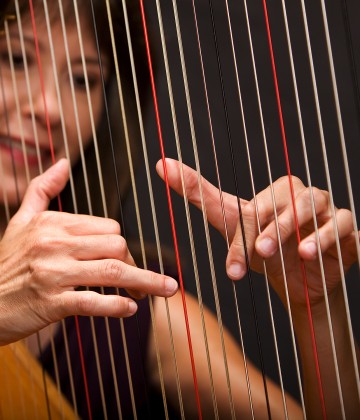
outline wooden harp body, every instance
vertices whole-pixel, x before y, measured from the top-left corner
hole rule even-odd
[[[176,277],[181,284],[183,298],[195,315],[185,322],[187,308],[180,304],[180,316],[169,302],[146,297],[139,305],[139,314],[129,319],[75,317],[56,324],[35,338],[35,354],[30,340],[0,348],[2,356],[0,395],[0,417],[74,418],[79,417],[120,418],[185,417],[191,415],[221,417],[222,399],[228,406],[226,418],[236,417],[236,401],[242,399],[244,417],[261,418],[258,397],[270,419],[276,401],[284,418],[292,418],[291,404],[296,401],[304,418],[309,417],[301,360],[291,314],[270,286],[265,265],[252,266],[252,250],[247,256],[247,273],[239,283],[228,279],[224,262],[231,242],[225,227],[221,235],[207,223],[206,215],[172,192],[168,197],[164,182],[155,174],[156,161],[164,155],[184,162],[210,181],[220,190],[217,205],[223,206],[222,190],[251,202],[265,188],[276,209],[276,195],[271,188],[281,176],[287,185],[290,204],[293,175],[302,180],[309,192],[308,206],[316,206],[311,197],[312,187],[328,191],[330,221],[338,208],[350,209],[355,232],[359,210],[360,103],[358,46],[360,9],[356,1],[210,1],[165,2],[68,0],[7,1],[2,6],[1,83],[1,136],[11,138],[11,111],[25,131],[40,125],[35,104],[25,123],[21,107],[38,91],[49,141],[84,142],[84,149],[76,153],[71,182],[51,205],[54,210],[116,218],[139,266]],[[333,259],[342,261],[334,270],[339,273],[350,346],[354,380],[352,387],[359,388],[356,355],[359,330],[359,252],[357,239],[349,269],[339,236],[334,245]],[[3,175],[12,154],[14,184],[46,170],[52,159],[58,159],[57,150],[36,168],[26,138],[22,146],[0,148]],[[339,388],[336,418],[350,418],[343,372],[336,383],[318,385],[326,393],[319,410],[324,418],[333,416],[326,395],[328,386]],[[311,271],[308,262],[293,265],[287,258],[287,248],[297,242],[296,228],[289,241],[283,244],[280,269],[289,274]],[[66,122],[70,105],[72,121],[79,101],[88,105],[86,139],[82,139],[80,116],[71,133]],[[13,189],[17,198],[2,196],[2,218],[9,221],[15,213],[24,193],[21,186]],[[83,69],[73,80],[79,84],[62,91],[63,75],[87,67],[87,39],[93,44],[90,73]],[[51,78],[59,114],[56,124],[51,119],[51,105],[47,102],[46,81],[52,66],[56,66]],[[243,357],[236,358],[242,377],[242,395],[237,392],[233,358],[226,353],[235,346]],[[165,338],[157,332],[156,315],[160,311],[170,329]],[[210,329],[216,328],[217,353],[213,356],[206,343]],[[333,275],[318,257],[320,285]],[[99,100],[92,93],[93,73],[102,87]],[[253,217],[257,236],[275,216],[265,222]],[[163,340],[171,354],[170,363],[162,365]],[[99,287],[95,293],[121,294],[125,291]],[[173,322],[181,324],[182,334],[172,339]],[[30,153],[30,171],[20,158],[19,153]],[[335,365],[339,338],[335,337],[331,369]],[[319,219],[310,223],[312,231],[318,231],[323,222]],[[203,304],[213,312],[215,323],[209,322]],[[68,55],[75,54],[77,61],[66,68]],[[319,361],[320,376],[326,379],[326,366]],[[249,228],[242,223],[241,204],[238,216],[240,230]],[[314,324],[314,348],[321,333]],[[71,43],[67,45],[67,28],[73,28]],[[333,225],[333,236],[339,235],[336,219]],[[77,51],[85,42],[85,58]],[[193,371],[193,381],[184,376],[189,369]],[[194,296],[189,304],[184,291]],[[6,105],[10,94],[12,101],[11,109]],[[333,335],[329,329],[327,345]],[[167,377],[174,378],[170,386]]]

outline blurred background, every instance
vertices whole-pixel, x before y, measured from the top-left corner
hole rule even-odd
[[[208,0],[196,0],[195,4],[215,145],[222,190],[236,194],[235,178],[241,198],[252,199],[250,170],[253,176],[256,194],[270,184],[250,47],[244,2],[234,1],[228,2],[251,161],[251,170],[249,164],[230,39],[229,24],[225,1],[216,1],[212,6],[219,56],[216,51],[211,12]],[[355,0],[342,1],[336,0],[326,4],[338,88],[355,206],[359,216],[360,179],[359,172],[360,143],[359,138],[359,92],[356,84],[359,76],[360,4]],[[350,208],[332,84],[320,1],[306,1],[307,16],[325,139],[332,188],[336,206]],[[328,190],[307,47],[300,1],[286,1],[286,7],[312,184],[320,188]],[[287,175],[262,1],[247,1],[249,20],[261,100],[272,179]],[[185,59],[194,127],[202,175],[217,185],[213,146],[205,95],[192,2],[187,0],[178,4],[179,19]],[[307,183],[303,152],[281,0],[268,1],[268,10],[291,168],[291,172]],[[195,168],[194,152],[179,52],[179,41],[176,31],[172,2],[162,1],[161,7],[183,162]],[[146,14],[152,29],[152,52],[156,59],[156,85],[166,157],[178,158],[155,1],[149,0],[146,4]],[[173,245],[164,185],[155,172],[155,163],[161,157],[153,104],[149,97],[145,123],[146,140],[152,177],[161,244],[172,253]],[[226,243],[218,233],[211,229],[211,245],[214,256],[217,288],[220,296],[221,312],[224,323],[239,342],[239,334],[233,287],[225,272]],[[260,327],[260,337],[266,373],[278,382],[278,374],[264,276],[251,273],[251,280],[254,290],[256,312]],[[271,293],[275,324],[285,387],[292,395],[299,396],[287,315],[275,294]],[[205,303],[214,310],[214,296],[203,219],[200,212],[191,208],[191,218],[201,289]],[[259,354],[249,282],[248,276],[235,285],[246,354],[259,366]],[[196,295],[195,277],[183,200],[172,194],[184,279],[187,290]],[[140,160],[136,181],[139,197],[143,232],[147,244],[155,242],[144,162]],[[360,318],[356,305],[360,298],[359,273],[355,265],[347,277],[348,292],[355,335],[359,338]],[[133,200],[129,199],[125,211],[125,219],[129,235],[138,238]],[[231,162],[230,141],[232,146],[236,172],[235,176]],[[218,59],[221,65],[222,83],[220,77]]]

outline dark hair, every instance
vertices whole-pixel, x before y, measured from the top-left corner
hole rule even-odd
[[[113,218],[119,218],[119,189],[121,198],[124,197],[129,186],[129,165],[125,143],[124,129],[121,116],[118,88],[115,82],[115,72],[111,71],[105,83],[103,115],[97,129],[102,176],[105,181],[108,215]],[[125,101],[128,128],[131,141],[132,155],[135,161],[138,154],[137,140],[138,136],[136,110],[131,67],[123,10],[119,0],[110,0],[111,15],[117,54],[122,82],[122,91]],[[114,65],[113,51],[111,41],[108,16],[105,0],[77,0],[78,9],[82,15],[87,15],[90,31],[86,36],[95,36],[98,42],[99,50],[109,58]],[[142,101],[146,100],[149,85],[143,33],[141,23],[140,8],[138,2],[128,2],[127,10],[135,64],[142,71],[137,71],[139,89]],[[90,143],[85,152],[86,166],[90,189],[93,214],[103,216],[104,211],[100,193],[99,176],[93,142]],[[75,194],[79,213],[89,213],[85,191],[84,175],[81,162],[77,162],[72,169],[75,188]],[[1,0],[0,15],[1,20],[10,15],[16,15],[14,0],[8,1]],[[62,0],[61,4],[64,11],[66,23],[70,24],[75,18],[73,0]],[[70,186],[67,186],[62,194],[62,206],[65,211],[74,211]],[[29,0],[18,0],[21,19],[23,23],[30,18]],[[58,1],[52,0],[49,10],[51,20],[56,20],[59,16]],[[43,0],[33,0],[33,5],[36,17],[43,9]],[[120,186],[116,186],[115,171],[118,177]],[[109,109],[108,115],[104,112]]]
[[[98,127],[99,154],[102,167],[102,175],[106,185],[107,208],[109,217],[119,219],[119,200],[123,200],[130,185],[130,172],[120,107],[118,88],[113,71],[106,83],[106,92],[105,99],[109,112],[106,116],[104,105],[103,116]],[[124,96],[133,163],[136,164],[139,151],[139,134],[132,74],[123,11],[119,1],[111,0],[110,2],[115,41],[121,76],[122,92]],[[136,68],[142,70],[137,72],[138,85],[141,96],[143,106],[148,96],[149,86],[147,67],[145,45],[141,23],[140,9],[137,2],[130,2],[127,8],[135,64]],[[113,61],[113,57],[108,18],[104,0],[81,0],[89,5],[92,2],[95,19],[93,17],[91,7],[86,9],[93,24],[94,36],[96,31],[100,49]],[[103,216],[104,214],[99,181],[99,177],[93,142],[86,150],[86,159],[93,211],[93,214]],[[86,203],[84,180],[81,164],[74,166],[73,173],[77,184],[78,208],[80,213],[89,212]],[[69,193],[68,189],[64,193],[65,201],[69,202]],[[119,184],[116,185],[115,170]]]

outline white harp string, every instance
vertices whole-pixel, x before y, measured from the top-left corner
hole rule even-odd
[[[212,284],[215,301],[216,316],[219,327],[221,342],[222,354],[225,370],[229,401],[232,417],[235,418],[235,414],[234,403],[231,388],[229,369],[224,339],[224,332],[220,304],[217,287],[217,283],[214,264],[212,248],[210,238],[208,222],[206,214],[206,208],[204,200],[199,157],[198,153],[196,136],[195,132],[193,114],[185,60],[178,12],[177,1],[173,0],[173,7],[178,45],[180,54],[182,75],[186,98],[186,102],[191,133],[192,145],[194,154],[200,198],[203,217],[204,228],[206,237],[206,242],[211,273]]]
[[[20,132],[21,142],[24,159],[27,183],[28,186],[30,182],[30,174],[24,133],[23,122],[20,107],[20,100],[14,65],[11,43],[9,27],[7,20],[5,20],[5,34],[6,36],[10,68],[17,114]],[[16,15],[15,19],[18,20],[18,27],[20,26],[19,36],[20,35],[21,52],[25,65],[24,70],[25,68],[27,91],[28,96],[29,94],[29,103],[33,103],[32,102],[29,84],[28,70],[25,50],[22,30],[21,29],[21,20],[17,0],[15,0],[16,10]],[[61,394],[59,379],[59,373],[55,355],[55,349],[52,332],[50,335],[50,343],[54,364],[55,380],[59,397]],[[40,354],[42,354],[42,351],[40,337],[40,333],[37,331],[36,336]],[[46,378],[44,375],[43,380],[44,390],[46,395],[46,399],[48,400]],[[39,157],[39,144],[37,136],[34,135],[35,139],[35,145]],[[61,413],[63,407],[60,404],[60,398],[59,399],[59,408]],[[39,162],[38,164],[40,172],[42,169],[41,165]],[[31,381],[33,384],[33,378],[31,372]],[[8,126],[9,136],[11,136],[10,130]],[[31,106],[31,111],[33,111],[33,107]],[[35,122],[33,118],[31,122]]]
[[[171,109],[172,119],[176,145],[178,159],[180,164],[180,174],[186,215],[186,219],[190,241],[191,253],[194,270],[197,296],[199,304],[202,326],[202,331],[205,344],[207,363],[210,381],[212,401],[214,409],[214,414],[217,419],[219,415],[214,386],[213,375],[212,371],[208,341],[204,316],[203,301],[202,297],[196,252],[194,244],[194,240],[188,200],[187,195],[184,178],[182,154],[181,151],[178,127],[173,91],[166,44],[160,2],[157,0],[156,2],[158,19],[160,31],[163,56],[165,67],[166,77]]]
[[[354,229],[357,233],[358,229],[358,224],[356,219],[356,215],[354,199],[349,168],[348,156],[346,147],[344,129],[341,110],[336,76],[335,72],[334,61],[331,43],[328,21],[327,17],[326,6],[324,0],[321,0],[322,15],[325,32],[327,49],[332,81],[333,93],[335,102],[338,126],[342,153],[343,157],[348,194]],[[355,235],[355,240],[357,252],[358,265],[360,270],[360,242],[359,235]],[[358,382],[359,384],[359,377]]]
[[[182,166],[183,158],[178,127],[177,106],[175,102],[168,52],[160,0],[156,0],[156,6],[167,85],[178,160],[180,164],[180,173],[192,261],[194,267],[195,283],[204,339],[214,416],[219,419],[218,405],[213,376],[213,371],[204,314],[204,307],[194,234]],[[236,418],[234,403],[238,397],[232,394],[229,368],[223,334],[223,323],[211,242],[206,215],[206,207],[202,190],[199,154],[191,101],[193,96],[188,84],[180,21],[177,2],[173,0],[172,5],[175,19],[177,42],[179,48],[183,81],[193,149],[197,171],[206,240],[217,318],[220,334],[228,397],[232,418]],[[330,309],[315,206],[316,202],[310,171],[301,105],[299,97],[298,84],[285,2],[282,0],[282,6],[300,134],[311,206],[322,284],[325,294],[325,303],[336,375],[336,383],[341,406],[342,417],[346,418],[338,363]],[[255,58],[252,29],[248,12],[248,2],[244,0],[245,15],[263,144],[279,249],[296,371],[303,416],[307,418],[301,379],[300,366],[296,344],[284,257],[285,251],[282,247],[268,143],[263,113],[262,92],[259,85],[257,64]],[[304,0],[301,0],[302,10],[319,131],[337,248],[355,374],[360,399],[360,384],[353,332],[339,238],[321,111]],[[107,10],[114,62],[119,104],[130,171],[130,181],[134,197],[136,217],[144,268],[148,266],[141,216],[141,200],[138,196],[138,188],[134,170],[132,145],[129,132],[126,99],[123,94],[123,82],[120,76],[121,57],[117,57],[116,44],[111,13],[110,0],[104,0]],[[154,196],[147,146],[149,142],[146,137],[134,60],[126,1],[122,0],[139,127],[151,208],[151,214],[160,269],[164,275],[164,267],[156,207],[157,203]],[[354,201],[337,85],[324,0],[321,1],[331,74],[349,198],[355,232],[357,228]],[[104,216],[108,217],[105,185],[109,181],[103,178],[102,169],[107,162],[101,162],[95,122],[93,113],[86,62],[82,40],[84,28],[81,28],[77,0],[73,0],[88,102]],[[242,95],[232,26],[228,0],[225,0],[242,122],[245,138],[246,153],[249,167],[258,233],[260,234],[262,224],[260,219],[253,173],[252,150]],[[58,0],[73,103],[78,141],[89,213],[93,214],[88,176],[70,57],[62,0]],[[226,239],[227,249],[229,249],[229,241],[211,111],[208,96],[208,90],[201,43],[196,14],[196,6],[193,0],[193,7],[208,117]],[[278,347],[279,332],[275,323],[265,260],[263,266],[278,374],[285,417],[289,416],[283,381],[281,351]],[[47,7],[47,0],[43,0],[45,14],[66,155],[70,159],[61,94],[56,68],[55,52],[51,32],[51,21]],[[14,0],[17,10],[21,46],[24,59],[26,82],[39,165],[39,173],[43,172],[42,163],[27,65],[18,0]],[[8,24],[5,20],[5,32],[9,53],[19,126],[28,182],[30,177],[27,161],[26,139],[23,132],[18,91],[11,50],[11,42]],[[165,417],[169,419],[168,406],[158,339],[153,301],[149,296],[150,314]],[[254,419],[257,410],[253,406],[251,385],[247,364],[246,346],[234,282],[232,285],[236,308],[236,313],[245,370],[245,377],[251,414]],[[165,303],[181,418],[185,418],[186,403],[183,399],[168,302],[165,298]],[[137,418],[136,396],[133,389],[131,365],[127,348],[125,330],[122,318],[119,322],[125,356],[126,371],[128,378],[133,416]],[[108,417],[106,396],[103,386],[102,370],[97,347],[97,340],[93,320],[90,316],[92,334],[104,417]],[[122,418],[120,395],[115,368],[116,357],[113,353],[108,319],[105,318],[106,329],[118,414]],[[72,401],[77,416],[75,388],[70,359],[65,321],[62,325],[67,361],[69,367]],[[57,388],[60,393],[60,383],[53,340],[51,336],[51,347],[53,355]],[[70,167],[70,185],[75,215],[78,211],[74,183]],[[11,218],[6,189],[2,184],[5,213],[8,222]],[[360,268],[360,252],[359,237],[355,236],[359,266]],[[0,178],[5,177],[0,150]],[[6,102],[0,65],[0,74],[3,102]]]
[[[252,36],[248,8],[248,4],[247,0],[243,1],[246,19],[247,30],[250,48],[253,73],[256,89],[257,100],[261,125],[262,136],[266,160],[266,165],[270,187],[273,210],[276,228],[276,233],[279,245],[279,250],[281,258],[281,267],[284,281],[284,285],[286,297],[286,303],[288,311],[291,335],[297,375],[302,408],[304,418],[306,418],[305,404],[301,380],[300,367],[298,354],[295,337],[289,293],[287,283],[287,277],[285,269],[282,245],[281,244],[281,239],[276,206],[275,194],[273,186],[273,180],[268,149],[267,140],[263,112],[263,108],[258,79],[258,73],[255,58]]]
[[[258,233],[261,234],[261,226],[254,182],[252,165],[249,144],[247,128],[244,112],[244,109],[242,95],[240,84],[239,73],[236,57],[233,35],[232,24],[227,0],[225,0],[228,24],[231,43],[232,55],[236,77],[236,81],[243,128],[246,148],[246,152],[248,161],[250,177],[257,223]],[[275,349],[279,378],[283,403],[285,417],[288,418],[288,413],[284,390],[280,358],[279,355],[278,343],[274,320],[272,305],[270,294],[269,283],[267,274],[266,261],[263,259],[263,265],[266,288],[267,298],[269,306],[269,313],[270,317]],[[283,267],[284,265],[284,259],[281,251],[281,261]],[[275,204],[273,200],[273,205],[275,210]],[[250,32],[249,37],[250,39]]]
[[[308,55],[310,64],[313,91],[315,100],[317,119],[324,162],[324,166],[328,191],[330,200],[331,212],[333,223],[333,227],[335,234],[337,254],[339,261],[339,265],[342,289],[344,296],[345,308],[347,320],[354,367],[354,373],[356,377],[358,394],[360,399],[360,386],[358,366],[353,333],[351,319],[349,311],[349,305],[347,297],[347,290],[345,282],[345,277],[341,250],[338,229],[336,221],[336,212],[332,190],[332,186],[329,168],[323,123],[318,91],[313,55],[309,31],[308,21],[305,3],[304,0],[301,0],[302,9],[302,13],[306,37]]]
[[[336,379],[342,414],[343,418],[345,418],[345,412],[341,385],[338,362],[336,352],[333,327],[332,322],[329,304],[324,268],[317,220],[316,214],[315,203],[309,165],[305,136],[301,109],[299,97],[297,80],[294,62],[289,28],[285,1],[282,0],[282,6],[284,18],[286,33],[289,55],[295,95],[296,105],[298,117],[301,140],[306,171],[307,183],[309,187],[309,191],[311,204],[312,217],[315,229],[315,233],[317,250],[321,275],[322,285],[324,293],[325,304],[330,335],[332,351],[336,375]]]
[[[130,180],[134,196],[138,229],[139,231],[141,250],[144,268],[147,269],[147,263],[139,207],[137,195],[137,190],[133,165],[132,158],[132,154],[125,106],[117,53],[114,34],[111,10],[109,0],[106,0],[106,4],[109,26],[114,62],[117,86],[117,92],[119,96],[119,105],[123,123],[125,140],[130,172]],[[157,219],[150,175],[146,147],[140,103],[138,92],[131,40],[129,34],[126,4],[123,4],[125,23],[127,30],[128,46],[132,69],[134,86],[138,110],[138,115],[146,170],[147,172],[147,179],[151,204],[151,209],[160,269],[161,273],[164,274],[163,262],[162,258]],[[148,297],[154,342],[158,368],[164,409],[166,418],[168,417],[167,403],[160,356],[153,304],[152,299]],[[171,331],[169,312],[168,315],[169,330]]]
[[[134,57],[128,18],[126,2],[123,0],[122,5],[124,16],[129,55],[135,95],[137,113],[144,159],[151,202],[151,209],[154,226],[155,236],[160,269],[162,274],[164,274],[162,255],[160,248],[160,241],[158,231],[158,227],[152,188],[151,179],[149,175],[149,168],[147,156],[144,126],[139,93]],[[140,220],[140,214],[133,166],[127,120],[123,97],[122,86],[120,76],[118,59],[115,46],[109,1],[107,0],[108,13],[111,31],[111,35],[113,46],[113,50],[120,106],[122,117],[131,178],[132,189],[133,191],[136,211],[137,225],[139,232],[144,268],[147,268],[144,241],[142,231],[142,226]],[[149,298],[150,309],[153,335],[156,348],[156,354],[163,402],[164,406],[165,416],[168,417],[167,403],[160,356],[159,351],[157,332],[155,322],[153,306],[151,299]],[[183,404],[175,352],[170,316],[167,299],[165,299],[167,315],[167,319],[171,340],[172,356],[175,368],[178,397],[182,415],[183,417]]]

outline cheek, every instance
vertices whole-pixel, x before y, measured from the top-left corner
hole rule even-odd
[[[93,136],[93,127],[97,130],[102,112],[102,94],[92,94],[92,113],[90,116],[90,111],[87,100],[86,98],[77,104],[78,122],[76,120],[74,112],[68,112],[67,127],[68,143],[71,159],[75,162],[78,158],[80,154],[79,133],[78,134],[77,124],[81,134],[81,143],[84,150],[92,140]]]

